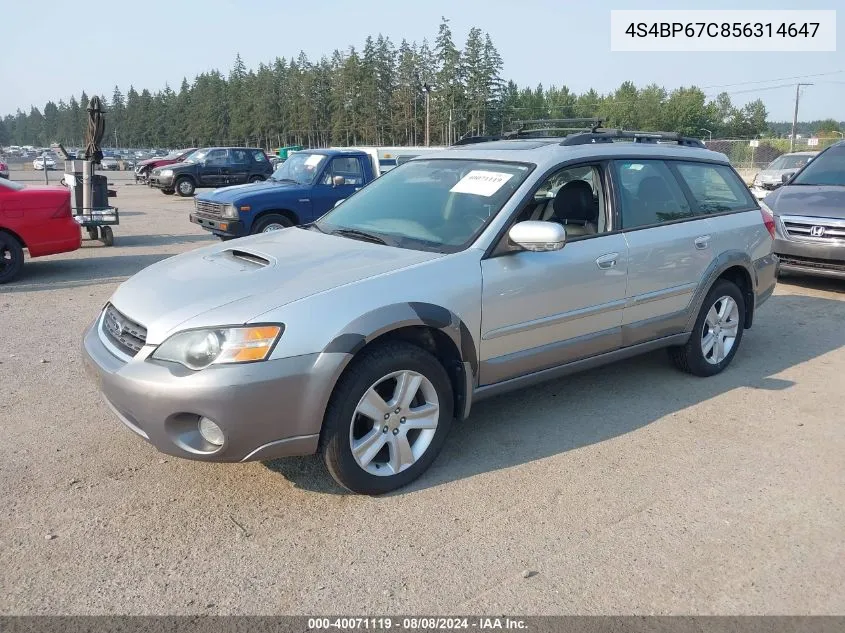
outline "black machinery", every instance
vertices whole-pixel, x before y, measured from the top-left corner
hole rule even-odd
[[[105,120],[100,98],[95,96],[91,100],[88,106],[88,127],[86,135],[86,146],[83,158],[71,157],[61,145],[53,146],[65,161],[65,172],[63,182],[71,191],[71,207],[74,218],[87,232],[90,239],[102,241],[105,246],[112,246],[114,242],[112,226],[119,224],[119,210],[109,203],[109,198],[116,197],[116,191],[109,190],[106,176],[94,174],[94,166],[100,163],[103,156],[100,146],[104,132]]]

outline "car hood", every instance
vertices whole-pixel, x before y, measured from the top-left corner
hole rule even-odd
[[[755,180],[766,183],[775,183],[780,184],[782,181],[782,176],[785,174],[792,174],[798,171],[801,168],[791,168],[793,169],[771,170],[764,170],[758,173]]]
[[[169,169],[190,168],[194,166],[194,163],[180,162],[173,163],[166,165],[161,166]],[[156,169],[160,169],[157,166]]]
[[[119,286],[110,301],[119,311],[148,329],[147,343],[158,344],[177,328],[245,323],[267,311],[335,288],[439,258],[442,254],[390,247],[297,228],[288,229],[247,237],[199,249],[161,261],[143,270]]]
[[[157,166],[160,164],[172,164],[176,162],[168,159],[158,158],[148,158],[137,162],[137,166],[145,166],[152,165]]]
[[[777,215],[800,215],[814,217],[845,218],[845,187],[841,186],[819,185],[786,185],[776,190],[767,196],[764,201]]]
[[[305,186],[287,182],[267,181],[262,182],[238,185],[217,189],[200,197],[200,199],[212,201],[220,203],[233,203],[246,197],[268,193],[278,193],[282,191],[293,191],[305,189]]]

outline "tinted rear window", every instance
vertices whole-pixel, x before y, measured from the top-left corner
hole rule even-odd
[[[742,182],[731,168],[725,165],[702,163],[691,163],[675,162],[674,165],[691,192],[698,212],[704,214],[734,211],[755,208],[756,205],[748,189]]]

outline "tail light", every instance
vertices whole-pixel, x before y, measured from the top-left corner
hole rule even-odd
[[[760,208],[761,215],[765,226],[772,238],[775,239],[776,235],[776,227],[774,215],[770,208],[762,202]]]

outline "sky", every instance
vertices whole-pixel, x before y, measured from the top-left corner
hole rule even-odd
[[[577,94],[592,88],[605,94],[629,79],[640,87],[653,82],[669,89],[697,84],[707,95],[728,91],[736,105],[761,97],[772,121],[791,120],[797,80],[815,83],[802,89],[799,120],[845,119],[845,4],[835,1],[799,3],[776,0],[712,0],[708,2],[600,0],[370,0],[309,2],[301,0],[120,0],[90,2],[59,0],[5,0],[0,8],[3,61],[0,65],[0,116],[82,93],[111,95],[116,84],[125,94],[130,85],[155,91],[168,84],[177,91],[182,79],[216,67],[227,74],[238,52],[248,67],[304,52],[313,60],[352,45],[360,50],[367,35],[385,34],[397,45],[402,39],[433,42],[442,16],[449,18],[456,44],[461,48],[470,28],[477,26],[490,34],[504,61],[503,77],[523,85],[566,85]],[[671,9],[837,9],[837,52],[659,53],[610,52],[610,9]]]

